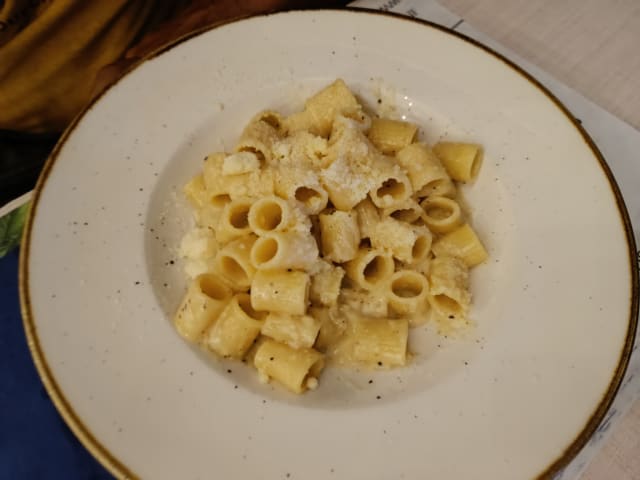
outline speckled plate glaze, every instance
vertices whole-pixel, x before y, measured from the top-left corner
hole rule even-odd
[[[21,260],[22,305],[27,336],[42,379],[63,417],[91,452],[117,476],[160,479],[249,478],[272,479],[525,479],[550,476],[570,460],[593,432],[615,394],[627,362],[637,318],[638,289],[628,217],[615,182],[595,146],[567,111],[532,79],[488,49],[428,23],[365,11],[308,11],[257,17],[211,28],[142,62],[84,112],[59,143],[39,182]],[[303,97],[337,77],[343,77],[368,104],[394,108],[399,116],[421,122],[426,141],[448,138],[481,142],[487,151],[478,182],[464,190],[476,226],[492,257],[472,274],[475,329],[459,340],[438,338],[429,326],[419,331],[410,347],[418,354],[410,367],[386,373],[327,371],[317,391],[296,398],[275,386],[262,386],[245,366],[217,361],[184,343],[172,329],[171,316],[186,286],[175,250],[190,221],[179,187],[195,173],[206,153],[229,146],[244,124],[258,109],[273,108],[288,112],[301,107]]]

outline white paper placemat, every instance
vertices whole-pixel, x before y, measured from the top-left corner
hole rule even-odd
[[[466,35],[492,48],[517,64],[536,78],[565,104],[589,133],[603,154],[615,177],[624,197],[634,228],[636,243],[640,244],[640,191],[637,187],[640,176],[640,164],[635,157],[640,150],[640,132],[587,99],[577,92],[560,82],[544,71],[515,54],[488,36],[476,30],[461,18],[433,0],[360,0],[351,3],[352,6],[383,10],[428,20]],[[575,480],[580,477],[616,423],[640,396],[640,353],[638,349],[640,334],[639,330],[628,369],[615,401],[592,438],[565,470],[556,476],[556,480]],[[637,259],[640,263],[640,251]]]

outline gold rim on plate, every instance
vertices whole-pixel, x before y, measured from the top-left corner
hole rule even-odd
[[[364,15],[381,15],[404,21],[417,23],[429,28],[433,28],[454,36],[484,51],[513,69],[548,97],[577,129],[599,163],[614,195],[626,236],[629,256],[629,265],[631,276],[631,297],[627,335],[620,353],[620,359],[607,389],[595,410],[578,435],[558,457],[538,475],[538,479],[551,478],[568,465],[584,446],[596,430],[612,403],[622,382],[632,352],[638,321],[639,297],[639,280],[636,265],[636,247],[629,215],[619,188],[612,173],[603,156],[589,135],[578,121],[557,97],[526,71],[491,48],[465,35],[429,21],[376,10],[356,8],[345,8],[340,10],[315,10],[320,12],[327,11],[347,11]],[[40,195],[62,147],[84,116],[103,95],[111,88],[112,84],[91,101],[75,118],[63,134],[44,165],[34,191],[31,209],[23,235],[19,263],[19,282],[21,310],[27,342],[39,375],[50,397],[58,411],[73,432],[92,455],[112,474],[118,478],[131,479],[140,478],[120,461],[97,439],[74,411],[53,376],[41,347],[31,308],[28,270],[31,234]],[[275,14],[261,14],[212,24],[182,37],[148,55],[128,68],[121,79],[140,65],[194,37],[224,25],[257,17],[266,17]]]

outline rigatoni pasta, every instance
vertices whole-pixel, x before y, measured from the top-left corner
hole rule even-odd
[[[483,262],[488,258],[488,254],[474,230],[469,224],[465,224],[441,237],[433,246],[433,251],[436,256],[454,256],[463,260],[469,268],[471,268]]]
[[[310,233],[294,232],[273,232],[259,237],[253,245],[251,251],[251,261],[255,267],[262,270],[285,269],[308,269],[317,261],[318,255],[318,249],[317,244],[313,236]]]
[[[273,146],[277,141],[279,137],[279,130],[263,118],[258,118],[253,121],[245,128],[235,149],[238,152],[249,152],[255,154],[260,163],[271,163],[273,155]],[[273,119],[273,116],[267,116],[266,119]]]
[[[424,216],[424,211],[417,201],[413,199],[407,199],[406,201],[384,209],[381,212],[383,217],[390,217],[403,222],[412,224]]]
[[[312,303],[316,305],[329,306],[333,306],[337,304],[339,295],[341,290],[342,283],[345,273],[344,269],[324,260],[319,260],[314,267],[314,271],[311,277],[311,283],[309,296]]]
[[[450,332],[466,324],[470,306],[469,269],[483,262],[489,255],[457,202],[456,180],[466,182],[476,177],[482,158],[482,147],[469,143],[441,142],[433,147],[419,141],[417,124],[368,113],[342,80],[336,81],[307,100],[303,111],[286,116],[272,110],[261,111],[249,122],[231,153],[218,152],[207,155],[201,172],[185,185],[184,194],[194,210],[196,227],[184,237],[180,248],[191,282],[173,321],[181,336],[225,358],[239,359],[257,368],[261,381],[274,380],[296,394],[316,388],[325,363],[383,369],[405,366],[411,357],[408,347],[409,331],[433,318],[441,332]]]
[[[428,304],[427,300],[429,288],[428,282],[424,275],[416,271],[410,270],[399,270],[392,275],[386,289],[385,293],[391,308],[396,313],[400,315],[418,314],[426,312]]]
[[[321,214],[319,216],[321,233],[321,248],[323,257],[334,262],[339,263],[345,262],[353,259],[357,253],[360,240],[360,234],[358,225],[356,212],[350,212],[336,211],[331,213]]]
[[[192,341],[197,340],[209,326],[213,323],[232,296],[231,290],[215,275],[206,273],[194,278],[175,316],[174,322],[179,333],[185,338]]]
[[[460,206],[455,200],[441,196],[433,196],[426,199],[420,204],[424,212],[422,218],[429,229],[435,233],[447,233],[453,230],[462,223],[462,212]]]
[[[465,318],[469,307],[471,298],[468,289],[468,284],[469,270],[464,261],[456,257],[448,256],[436,257],[431,263],[429,277],[430,286],[428,298],[430,304],[434,311],[442,316],[452,320],[456,318]]]
[[[345,270],[347,275],[356,286],[365,290],[376,290],[385,284],[394,272],[395,266],[391,253],[383,249],[378,250],[364,247],[360,249],[357,253],[354,259],[345,264]]]
[[[289,198],[294,199],[300,203],[307,214],[317,214],[323,210],[327,205],[330,196],[321,184],[317,173],[308,168],[292,168],[280,169],[277,181],[275,187],[275,193],[283,198]]]
[[[322,353],[310,348],[304,348],[296,349],[271,339],[265,339],[257,349],[253,361],[256,368],[266,380],[273,378],[295,393],[301,393],[308,389],[315,389],[318,384],[317,379],[324,366],[324,357]]]
[[[292,315],[274,312],[272,312],[267,315],[261,330],[262,334],[296,349],[313,347],[319,332],[321,324],[321,319],[310,315]]]
[[[417,126],[412,123],[384,118],[377,118],[372,120],[371,126],[368,133],[368,137],[375,146],[384,154],[394,154],[403,148],[411,144],[415,138],[417,131]]]
[[[249,210],[247,218],[248,224],[251,230],[258,235],[284,230],[290,224],[292,215],[291,211],[291,207],[287,201],[277,196],[271,196],[258,199]]]
[[[441,161],[451,178],[458,181],[467,182],[475,179],[480,168],[482,160],[482,150],[480,146],[474,144],[454,142],[439,142],[433,147],[434,151]]]
[[[220,313],[216,320],[205,336],[205,341],[208,348],[221,356],[241,359],[250,348],[260,332],[263,323],[262,319],[264,316],[252,308],[249,295],[245,294],[236,294]]]
[[[372,164],[372,175],[375,180],[373,187],[369,193],[369,197],[376,207],[381,208],[387,208],[399,205],[406,201],[411,196],[413,192],[411,184],[407,175],[398,165],[386,158],[377,161]]]
[[[251,286],[253,277],[256,269],[250,260],[250,251],[257,238],[254,234],[239,238],[229,243],[219,251],[216,257],[215,270],[235,291],[242,291]]]
[[[310,283],[310,279],[308,273],[297,271],[259,270],[256,274],[251,285],[251,303],[254,309],[261,311],[266,311],[284,313],[295,315],[302,315],[307,311]]]
[[[344,335],[333,347],[332,354],[337,362],[347,365],[355,363],[374,368],[386,369],[392,367],[402,366],[407,363],[408,319],[370,318],[354,315],[349,323]]]
[[[223,211],[218,219],[218,225],[215,229],[216,237],[217,241],[222,244],[230,241],[236,238],[245,236],[252,233],[248,223],[248,213],[253,201],[248,198],[242,199],[231,200],[223,207]]]

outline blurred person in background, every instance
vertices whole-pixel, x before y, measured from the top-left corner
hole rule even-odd
[[[169,42],[202,27],[244,16],[293,8],[334,7],[347,3],[338,0],[57,0],[0,0],[0,205],[32,188],[44,161],[60,134],[95,95],[118,78],[127,67],[154,50]]]

